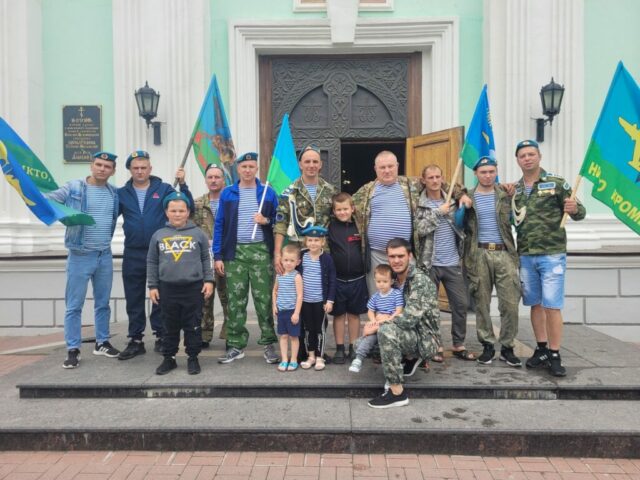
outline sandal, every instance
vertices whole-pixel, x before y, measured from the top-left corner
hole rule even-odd
[[[288,362],[284,361],[281,361],[277,368],[278,371],[283,372],[287,371],[288,368],[290,364]]]
[[[309,369],[316,364],[316,358],[314,357],[309,357],[308,359],[302,362],[301,363],[300,365],[302,369]]]
[[[431,357],[431,361],[435,362],[436,363],[444,363],[444,352],[442,351],[437,351],[436,354]]]
[[[474,361],[476,360],[476,356],[472,353],[465,349],[461,349],[463,350],[452,350],[452,355],[462,360],[469,361]]]
[[[298,369],[299,365],[297,362],[291,362],[288,364],[287,371],[294,371]]]
[[[325,369],[325,360],[321,357],[316,359],[315,368],[316,371],[320,371]]]

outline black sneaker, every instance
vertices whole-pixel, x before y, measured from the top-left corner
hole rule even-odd
[[[404,377],[410,377],[414,375],[417,369],[421,362],[421,358],[417,358],[413,359],[405,359],[403,365],[403,373]]]
[[[201,368],[197,357],[193,356],[188,358],[187,369],[189,375],[195,375],[201,373]]]
[[[333,357],[333,363],[338,364],[344,364],[346,361],[346,357],[345,352],[344,345],[338,345],[337,348],[335,355]]]
[[[162,353],[163,349],[162,351],[163,345],[162,338],[158,337],[155,341],[154,346],[154,352],[158,353]]]
[[[72,349],[68,351],[68,355],[66,359],[63,363],[63,368],[70,369],[78,367],[81,359],[80,354],[80,349]]]
[[[147,353],[146,352],[143,341],[131,340],[127,345],[127,346],[118,356],[118,360],[127,360],[139,355]]]
[[[356,352],[355,352],[353,344],[350,344],[349,346],[348,359],[350,360],[354,360],[356,357]]]
[[[513,348],[502,347],[500,355],[499,360],[506,362],[508,366],[517,367],[521,367],[522,363],[520,359],[514,354]]]
[[[409,399],[405,388],[402,393],[398,395],[394,395],[390,390],[386,391],[381,395],[369,401],[368,405],[373,408],[380,408],[378,409],[397,407],[405,406],[409,404]]]
[[[218,363],[227,364],[231,363],[236,360],[244,358],[244,351],[240,349],[234,348],[229,348],[224,356],[218,359]]]
[[[554,376],[558,377],[562,377],[566,376],[566,369],[562,366],[560,354],[556,352],[549,352],[549,372]]]
[[[267,364],[272,364],[279,363],[280,359],[275,350],[275,348],[273,344],[269,344],[264,347],[264,351],[263,356]]]
[[[100,344],[96,343],[93,353],[95,355],[101,356],[105,356],[110,358],[114,358],[119,357],[120,351],[116,349],[107,341]]]
[[[201,348],[204,349],[208,349],[210,346],[210,342],[206,341],[202,341]]]
[[[478,357],[477,361],[478,363],[487,365],[492,363],[492,359],[494,358],[495,354],[495,350],[492,344],[484,343],[483,346],[483,350],[482,354]]]
[[[168,373],[172,370],[177,368],[177,363],[174,357],[169,356],[165,356],[160,366],[156,370],[156,375],[164,375]]]
[[[526,367],[532,369],[544,367],[549,367],[549,351],[547,347],[536,347],[536,348],[532,356],[525,363]]]

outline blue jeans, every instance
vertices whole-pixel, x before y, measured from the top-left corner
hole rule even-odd
[[[566,265],[566,254],[543,255],[524,255],[520,257],[520,278],[522,285],[522,297],[524,306],[533,306],[541,304],[544,308],[557,309],[562,309],[564,304],[564,292]]]
[[[65,341],[68,349],[79,349],[81,345],[81,315],[86,296],[89,280],[93,287],[96,343],[101,343],[110,339],[109,328],[110,315],[111,311],[109,303],[113,276],[113,266],[111,249],[101,251],[69,251],[66,269],[67,277],[65,296],[66,309],[64,323]]]

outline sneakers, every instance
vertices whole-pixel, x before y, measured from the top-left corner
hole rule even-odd
[[[208,349],[210,346],[210,342],[208,341],[202,341],[201,346],[202,349]]]
[[[554,376],[558,377],[562,377],[566,376],[566,369],[562,366],[560,354],[557,352],[549,352],[549,372]]]
[[[163,349],[162,351],[163,345],[162,338],[158,337],[159,338],[156,338],[154,345],[154,352],[158,353],[162,353]]]
[[[391,390],[386,391],[381,395],[369,401],[368,404],[370,407],[379,409],[397,407],[405,406],[409,404],[409,399],[406,390],[403,389],[402,393],[398,395],[394,395]]]
[[[507,365],[514,367],[521,367],[522,363],[520,359],[514,354],[513,348],[502,347],[500,355],[499,360],[507,363]]]
[[[544,367],[549,367],[549,351],[547,347],[541,347],[543,348],[537,346],[533,354],[526,362],[526,367],[532,369]]]
[[[492,360],[495,355],[495,350],[492,344],[484,343],[483,346],[483,351],[481,355],[477,358],[477,362],[481,364],[487,365],[492,363]]]
[[[279,357],[276,352],[273,344],[269,344],[271,345],[266,345],[264,348],[264,352],[263,356],[267,364],[274,364],[279,362],[280,361]]]
[[[350,360],[354,360],[356,357],[356,352],[355,352],[353,344],[350,344],[349,347],[348,357]]]
[[[413,359],[405,359],[403,365],[403,373],[404,377],[409,377],[414,375],[417,369],[421,362],[421,358],[417,358]]]
[[[227,350],[225,356],[218,358],[218,363],[227,364],[231,363],[236,360],[244,358],[245,355],[243,350],[232,347]]]
[[[337,345],[337,349],[335,354],[333,357],[333,363],[338,364],[344,364],[346,361],[346,357],[345,352],[344,345]]]
[[[146,352],[143,342],[138,340],[131,340],[127,345],[127,346],[118,356],[118,360],[127,360],[139,355],[147,353]]]
[[[188,358],[187,369],[189,375],[195,375],[201,373],[201,369],[197,356],[193,356]]]
[[[109,358],[115,358],[119,356],[120,352],[116,349],[107,341],[100,344],[96,343],[93,353],[95,355],[101,356],[105,356]]]
[[[363,363],[361,359],[357,358],[352,361],[352,362],[349,368],[349,371],[354,373],[358,373],[361,371],[362,365]]]
[[[175,357],[165,356],[160,366],[156,370],[156,375],[164,375],[168,373],[172,370],[177,368],[177,363]]]
[[[68,355],[62,366],[66,369],[70,369],[78,367],[81,359],[80,354],[80,349],[72,349],[67,352]]]

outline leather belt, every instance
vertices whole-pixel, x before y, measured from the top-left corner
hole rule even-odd
[[[497,251],[506,250],[506,248],[504,244],[491,243],[478,243],[478,247],[492,251]]]

